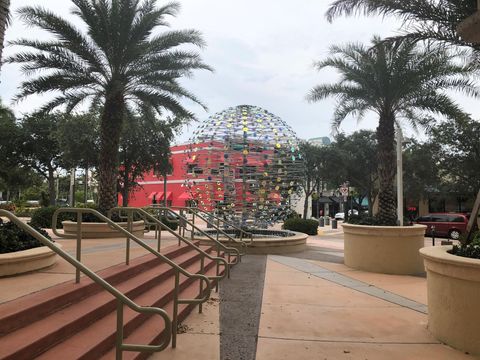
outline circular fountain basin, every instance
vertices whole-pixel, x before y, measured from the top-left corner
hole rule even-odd
[[[249,254],[283,254],[304,251],[306,248],[306,243],[308,235],[303,233],[284,230],[252,229],[254,230],[249,230],[253,235],[253,241],[248,237],[244,236],[242,240],[247,244],[246,252]],[[238,242],[234,242],[223,234],[219,233],[218,240],[229,247],[234,247],[243,250],[241,246]],[[213,243],[205,235],[196,233],[194,236],[195,239],[200,240],[202,244],[209,244]],[[240,240],[240,235],[239,231],[231,230],[222,230],[236,240]],[[206,233],[215,239],[217,239],[217,230],[204,230],[204,233]]]

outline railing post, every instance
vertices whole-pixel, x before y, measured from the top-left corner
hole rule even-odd
[[[82,212],[78,210],[77,215],[77,234],[76,255],[76,260],[80,262],[81,262],[81,251],[82,231],[82,227],[81,229],[82,221]],[[75,282],[79,284],[80,278],[80,269],[76,267],[76,273]]]
[[[200,261],[200,272],[203,276],[205,272],[204,269],[204,256],[202,253]],[[201,280],[198,282],[200,283],[199,288],[200,286],[200,296],[202,296],[203,292],[203,281]],[[199,313],[202,313],[203,309],[203,305],[201,302],[199,305]],[[218,267],[218,263],[217,261],[217,265]]]
[[[133,212],[130,210],[126,210],[128,211],[127,218],[127,231],[130,233],[132,233],[132,228]],[[127,236],[126,241],[126,265],[129,265],[130,253],[130,238],[131,237]]]
[[[159,228],[158,224],[155,224],[155,236],[157,239],[157,251],[160,252],[161,246],[161,228]],[[158,234],[158,238],[157,236]]]
[[[177,329],[178,327],[178,308],[179,286],[179,278],[180,274],[178,269],[176,269],[175,274],[175,278],[174,299],[173,308],[172,329],[172,348],[176,348]]]
[[[123,353],[122,349],[123,339],[123,304],[120,299],[117,299],[117,321],[116,342],[116,360],[122,360]]]

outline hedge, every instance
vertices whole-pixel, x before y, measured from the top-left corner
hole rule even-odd
[[[283,229],[288,230],[304,233],[310,235],[317,235],[318,231],[319,221],[311,219],[292,218],[285,220],[285,221],[282,227]]]
[[[0,218],[0,254],[14,252],[44,246],[41,242],[20,228],[12,222],[3,222]],[[51,238],[46,231],[37,227],[33,226],[35,229],[48,239],[51,240]]]

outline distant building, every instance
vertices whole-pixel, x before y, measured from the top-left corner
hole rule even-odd
[[[330,138],[325,136],[326,137],[318,137],[312,138],[307,140],[308,142],[309,143],[316,146],[326,146],[331,144],[331,142]]]

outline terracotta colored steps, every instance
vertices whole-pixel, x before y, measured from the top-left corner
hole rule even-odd
[[[96,359],[114,345],[116,326],[116,299],[88,279],[82,279],[80,284],[65,283],[21,299],[15,302],[19,310],[18,301],[27,304],[39,299],[35,305],[23,308],[23,311],[15,311],[21,319],[30,317],[29,324],[0,338],[0,359],[30,359],[53,346],[54,347],[39,357],[49,359],[58,357],[72,359],[79,358]],[[174,270],[152,255],[148,255],[132,260],[130,266],[118,265],[104,270],[98,273],[139,305],[165,307],[173,298]],[[180,247],[175,246],[164,251],[169,257],[193,274],[200,270],[199,253],[184,246]],[[124,330],[126,337],[148,317],[134,312],[125,306],[124,317]],[[198,283],[181,275],[182,296],[197,296],[199,289]],[[12,305],[8,302],[5,307],[0,306],[0,316],[2,329],[12,329],[13,325],[4,325],[4,317],[11,322],[15,312],[11,310]],[[205,267],[210,275],[215,275],[215,262],[205,258]],[[59,293],[59,311],[52,313],[52,302]],[[161,317],[155,316],[156,327],[163,323]],[[32,319],[32,310],[43,314]]]
[[[162,335],[159,331],[159,320],[151,317],[129,335],[124,335],[124,342],[130,344],[159,344],[162,338]],[[190,304],[179,304],[178,322],[179,324],[184,321],[187,317],[198,305]],[[153,353],[128,352],[124,351],[123,354],[123,359],[125,360],[136,359],[146,359]],[[198,292],[198,287],[195,283],[195,286],[191,286],[184,290],[180,298],[194,298]],[[103,355],[100,359],[107,360],[115,359],[115,348],[112,348],[109,352]],[[173,302],[170,302],[162,308],[169,314],[171,319],[173,315]],[[215,269],[211,268],[209,271],[211,275],[215,275]],[[94,359],[95,357],[90,358]]]
[[[68,359],[97,359],[105,353],[111,350],[115,353],[114,349],[116,330],[116,311],[114,311],[103,318],[77,333],[38,357],[37,359],[49,360],[60,354],[68,354]],[[153,316],[149,318],[134,311],[124,306],[124,334],[125,338],[141,325],[140,331],[148,330],[144,328],[145,323],[153,323],[156,337],[161,337],[163,329],[163,320],[158,316]],[[133,299],[138,304],[146,306],[153,306],[162,308],[168,311],[170,318],[173,312],[167,310],[172,308],[172,298],[173,294],[169,294],[158,299],[160,290],[157,286],[151,291]],[[197,297],[199,289],[198,284],[194,283],[184,289],[180,294],[180,298],[191,297]],[[185,313],[179,313],[179,318],[185,318],[192,308],[188,309],[183,306],[178,308]],[[171,286],[165,286],[168,290],[173,291],[173,276]],[[148,342],[144,341],[139,344],[148,344]],[[124,358],[128,353],[124,351]],[[192,268],[188,270],[193,272]]]
[[[74,302],[103,290],[102,288],[87,277],[82,277],[79,284],[75,284],[73,280],[63,283],[33,294],[0,305],[0,337],[16,329],[27,325],[39,319],[43,318],[50,313],[58,310]],[[97,272],[98,275],[114,286],[121,281],[132,277],[157,263],[158,259],[152,255],[148,255],[131,260],[129,265],[120,264]],[[174,258],[189,251],[188,246],[172,246],[165,250],[164,255],[170,259]]]

